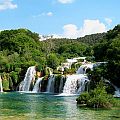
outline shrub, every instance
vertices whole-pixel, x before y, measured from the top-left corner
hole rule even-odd
[[[53,74],[61,74],[61,72],[56,69],[54,71],[53,69]]]
[[[106,88],[103,83],[103,82],[100,81],[96,88],[93,90],[91,90],[88,94],[87,92],[83,93],[76,99],[78,104],[86,104],[86,106],[96,108],[111,108],[115,103],[115,102],[112,95],[108,94],[107,95]]]
[[[78,104],[87,104],[88,99],[89,101],[90,96],[88,92],[85,92],[81,94],[76,100]]]
[[[65,68],[64,70],[64,74],[73,74],[77,71],[76,70],[75,68],[70,68],[72,69]]]

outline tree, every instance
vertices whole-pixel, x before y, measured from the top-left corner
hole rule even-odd
[[[52,53],[48,55],[47,58],[47,63],[48,67],[53,68],[51,69],[56,69],[59,64],[59,60],[56,55],[57,54]]]

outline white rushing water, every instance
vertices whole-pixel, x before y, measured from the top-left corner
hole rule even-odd
[[[66,96],[76,94],[80,94],[80,93],[85,91],[86,84],[89,83],[89,80],[86,74],[86,70],[88,69],[93,70],[94,64],[95,63],[90,63],[82,65],[80,67],[76,72],[76,74],[72,75],[67,75],[67,78],[63,89],[63,93],[59,95],[61,95]]]
[[[114,85],[115,91],[114,97],[119,97],[120,99],[120,88],[119,88]]]
[[[103,63],[105,62],[99,62],[97,63],[92,63],[81,65],[79,69],[76,72],[76,74],[63,76],[61,78],[59,85],[56,86],[60,87],[58,89],[59,95],[57,96],[67,96],[80,94],[86,90],[88,90],[89,82],[89,80],[86,74],[87,72],[87,70],[93,70],[93,68],[98,66]],[[30,90],[31,83],[34,83],[35,81],[35,75],[36,73],[35,66],[31,66],[33,67],[29,67],[25,75],[25,76],[24,80],[20,83],[19,87],[19,91],[28,92],[30,91]],[[48,82],[46,90],[47,93],[56,93],[54,92],[56,88],[54,88],[56,83],[55,79],[55,75],[50,71],[50,77],[48,78]],[[39,77],[37,81],[36,79],[36,83],[34,85],[33,90],[31,90],[33,92],[37,93],[40,92],[42,84],[41,82],[42,82],[43,77],[40,78]],[[120,88],[118,88],[109,81],[107,80],[104,81],[107,82],[112,85],[115,89],[115,92],[114,97],[120,97]],[[2,80],[0,75],[0,92],[3,92],[2,84]]]
[[[3,92],[2,82],[1,75],[0,78],[0,92]]]
[[[108,83],[113,86],[115,90],[114,97],[119,97],[120,99],[120,88],[119,88],[112,83],[106,79],[104,80],[107,84]]]
[[[35,72],[36,74],[35,66],[31,66],[33,67],[29,67],[25,75],[24,81],[22,81],[19,87],[19,91],[29,91],[31,82],[33,80],[34,82],[35,78]]]
[[[74,94],[78,94],[84,91],[85,89],[86,81],[89,81],[87,76],[82,74],[76,74],[72,75],[67,75],[67,78],[64,86],[62,95],[69,95]]]
[[[54,93],[54,87],[55,75],[53,74],[49,76],[51,77],[48,78],[48,83],[46,92],[50,93]]]
[[[80,67],[76,72],[76,74],[86,74],[86,70],[89,68],[91,70],[93,70],[94,64],[92,63],[90,64],[85,64],[80,66]]]
[[[36,82],[32,91],[33,92],[37,93],[40,92],[41,84],[43,77],[39,78],[38,79]]]

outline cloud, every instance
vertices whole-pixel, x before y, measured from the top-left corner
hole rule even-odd
[[[112,22],[112,19],[108,18],[105,18],[106,23],[110,26]]]
[[[64,25],[63,28],[64,31],[63,36],[70,38],[74,38],[75,37],[76,39],[77,35],[78,37],[79,31],[76,25],[72,24],[66,24],[68,25]]]
[[[33,18],[41,17],[42,16],[46,16],[50,17],[54,15],[53,14],[52,12],[46,12],[48,13],[44,12],[43,13],[36,15],[33,16]]]
[[[0,0],[0,11],[6,10],[9,9],[16,9],[17,8],[17,4],[15,4],[11,1],[13,0]]]
[[[53,13],[51,12],[49,12],[45,15],[49,16],[53,16]]]
[[[106,32],[107,30],[106,26],[104,26],[106,25],[102,23],[98,20],[84,20],[84,23],[82,27],[80,28],[79,29],[76,25],[72,24],[68,24],[63,26],[63,31],[64,29],[63,35],[64,37],[71,38],[83,37],[83,36],[92,34]]]
[[[63,4],[73,3],[75,0],[59,0],[57,1]]]

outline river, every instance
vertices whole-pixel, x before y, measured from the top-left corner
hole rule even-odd
[[[4,93],[0,93],[0,120],[120,120],[120,107],[109,110],[105,110],[101,109],[97,110],[93,109],[85,108],[77,106],[76,101],[76,96],[65,97],[52,95],[48,94],[43,94],[38,93],[38,94],[33,93],[29,93],[13,92],[8,93],[2,92]],[[120,102],[120,99],[117,100]]]

